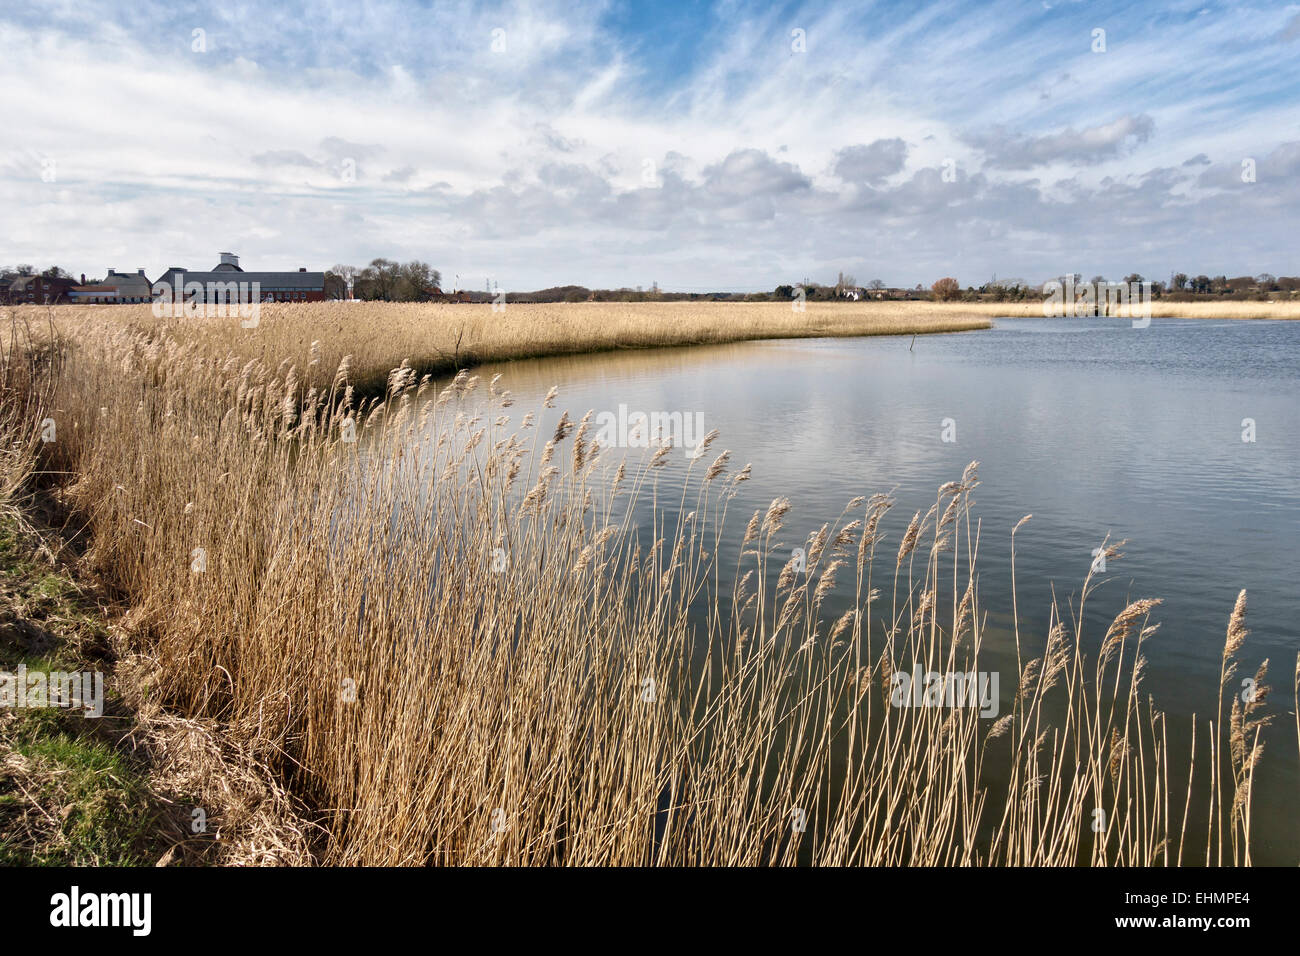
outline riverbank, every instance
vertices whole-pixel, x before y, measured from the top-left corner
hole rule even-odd
[[[43,493],[27,498],[24,507],[0,507],[0,789],[0,866],[125,866],[302,864],[310,861],[304,828],[282,787],[241,737],[219,721],[195,719],[166,709],[156,693],[158,663],[140,654],[130,610],[108,593],[86,565],[77,542],[80,530],[65,538],[76,518],[59,512],[56,495]],[[62,528],[46,523],[57,514]]]
[[[64,568],[51,564],[40,542],[12,509],[0,510],[0,697],[5,698],[0,710],[0,865],[138,865],[157,861],[184,832],[146,785],[147,761],[119,745],[128,721],[117,701],[98,700],[99,717],[87,717],[82,707],[51,707],[41,693],[29,692],[29,678],[36,678],[32,690],[45,690],[45,674],[92,674],[89,690],[94,691],[94,675],[109,669],[108,634],[101,609]]]

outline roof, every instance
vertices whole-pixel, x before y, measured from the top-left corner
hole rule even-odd
[[[223,283],[258,283],[262,292],[281,291],[307,291],[324,290],[325,272],[248,272],[216,271],[194,272],[186,271],[179,273],[186,284],[194,282],[202,283],[206,287],[208,282]],[[178,273],[170,270],[157,281],[171,282]]]
[[[109,272],[103,284],[116,286],[120,289],[134,287],[137,294],[149,294],[153,285],[147,277],[137,273]]]
[[[70,278],[62,277],[53,277],[41,275],[23,276],[15,277],[12,282],[12,289],[16,290],[23,289],[33,283],[59,283],[64,284],[76,282]]]

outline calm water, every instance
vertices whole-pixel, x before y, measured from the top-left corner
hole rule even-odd
[[[791,545],[836,516],[853,496],[893,490],[898,503],[889,517],[884,553],[892,553],[911,514],[933,505],[937,486],[959,477],[968,461],[981,462],[974,512],[982,521],[979,590],[991,626],[985,638],[995,658],[1010,648],[1010,530],[1026,513],[1035,516],[1017,535],[1017,578],[1022,632],[1045,633],[1053,588],[1063,604],[1077,594],[1102,538],[1127,539],[1123,559],[1110,562],[1102,589],[1090,603],[1085,634],[1099,642],[1108,622],[1132,597],[1160,597],[1159,632],[1148,644],[1147,690],[1171,719],[1171,742],[1194,713],[1212,716],[1226,624],[1239,589],[1248,588],[1250,634],[1242,655],[1244,675],[1268,657],[1275,723],[1257,779],[1254,821],[1256,863],[1300,864],[1300,825],[1293,807],[1300,788],[1292,686],[1300,605],[1300,322],[1155,320],[1144,330],[1125,319],[1000,320],[989,331],[917,338],[892,338],[794,340],[539,360],[478,369],[485,379],[499,371],[521,411],[536,408],[550,385],[561,386],[557,408],[576,420],[589,409],[701,412],[738,467],[752,461],[753,477],[732,507],[731,564],[749,513],[783,494],[795,502],[784,535]],[[942,420],[952,418],[956,441],[942,441]],[[1254,419],[1255,441],[1243,441],[1243,419]]]

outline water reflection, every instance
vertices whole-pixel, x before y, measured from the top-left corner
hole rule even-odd
[[[575,421],[586,412],[628,408],[702,415],[704,428],[722,432],[714,450],[731,449],[734,470],[752,462],[753,475],[731,507],[733,523],[719,550],[722,567],[735,567],[745,518],[781,495],[792,499],[787,540],[792,549],[859,495],[892,490],[898,502],[888,532],[895,546],[911,513],[933,505],[937,486],[959,477],[967,462],[979,460],[980,584],[989,653],[1010,662],[1011,594],[1010,533],[1022,516],[1034,514],[1015,539],[1020,627],[1042,641],[1053,594],[1065,604],[1078,590],[1103,539],[1126,540],[1123,559],[1109,563],[1102,592],[1088,605],[1084,632],[1098,642],[1111,618],[1134,597],[1161,597],[1160,632],[1149,644],[1148,690],[1170,717],[1171,743],[1177,751],[1194,712],[1203,720],[1213,709],[1226,624],[1239,588],[1249,589],[1249,630],[1241,671],[1252,674],[1261,659],[1271,659],[1276,721],[1256,790],[1257,863],[1300,863],[1300,834],[1290,809],[1299,780],[1290,679],[1300,644],[1295,633],[1300,527],[1300,323],[1158,320],[1138,331],[1126,320],[1002,320],[990,331],[918,337],[777,341],[562,357],[478,368],[484,380],[499,372],[521,418],[556,384],[561,389],[557,407],[538,422],[544,436],[565,409]],[[1254,441],[1242,441],[1246,419],[1254,425]]]

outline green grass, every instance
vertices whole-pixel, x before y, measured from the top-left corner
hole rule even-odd
[[[79,865],[118,866],[148,865],[160,855],[156,842],[159,820],[142,777],[112,745],[71,725],[86,719],[57,709],[27,713],[3,747],[24,760],[21,780],[7,768],[0,771],[0,865],[74,866]]]
[[[0,866],[150,865],[166,851],[160,810],[146,783],[142,759],[119,747],[121,721],[108,716],[90,720],[79,709],[37,708],[0,711]],[[38,562],[11,515],[0,513],[0,667],[11,673],[23,664],[30,671],[106,670],[106,661],[84,658],[85,650],[105,644],[104,627],[97,608],[81,592],[66,572]],[[39,652],[26,645],[36,633],[46,645]]]

